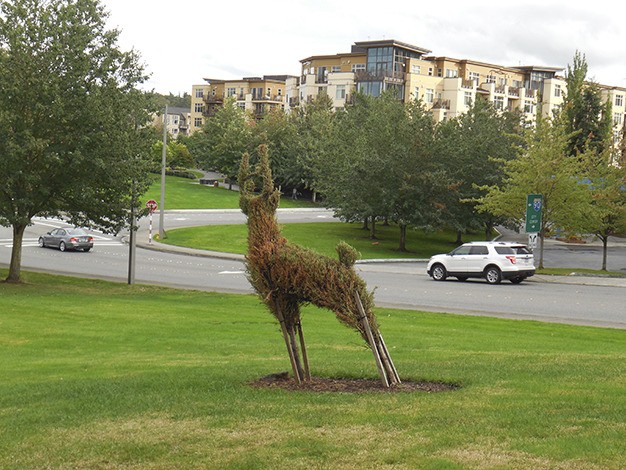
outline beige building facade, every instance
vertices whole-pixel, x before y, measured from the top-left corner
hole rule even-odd
[[[563,68],[530,66],[520,67],[508,67],[471,60],[432,56],[430,50],[398,41],[388,40],[357,42],[353,45],[350,53],[314,56],[301,60],[301,74],[299,80],[289,82],[287,87],[288,107],[314,98],[321,93],[327,93],[332,99],[336,109],[342,109],[356,90],[378,97],[385,90],[394,90],[399,98],[406,102],[420,98],[438,121],[454,117],[467,112],[473,102],[480,96],[493,103],[497,109],[520,110],[530,122],[535,119],[538,111],[549,115],[553,109],[562,104],[566,81],[557,75]]]
[[[251,77],[234,80],[226,80],[205,78],[203,84],[193,85],[192,89],[191,100],[190,132],[192,133],[203,126],[205,118],[214,115],[227,99],[233,99],[236,106],[250,113],[257,118],[274,109],[285,109],[286,100],[286,82],[291,77],[274,75],[276,76]]]
[[[519,110],[529,122],[534,122],[539,114],[549,116],[562,105],[567,90],[562,67],[528,66],[510,67],[473,60],[434,56],[428,49],[391,39],[355,42],[349,52],[327,55],[316,55],[300,60],[300,76],[270,76],[246,78],[231,81],[208,79],[202,85],[193,85],[190,125],[190,133],[202,127],[205,118],[213,114],[226,98],[235,96],[236,105],[258,117],[268,110],[278,107],[288,111],[324,93],[331,98],[335,109],[339,110],[349,104],[357,91],[376,96],[387,90],[394,90],[398,98],[406,102],[417,99],[421,100],[432,113],[436,121],[453,118],[467,112],[478,98],[486,99],[499,110]],[[612,101],[615,136],[619,138],[626,119],[626,88],[601,86],[604,98]]]

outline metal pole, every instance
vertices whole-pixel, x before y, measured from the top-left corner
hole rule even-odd
[[[153,214],[153,210],[150,210],[149,219],[149,241],[148,239],[149,244],[152,244],[152,228]]]
[[[168,107],[166,104],[165,109],[163,123],[163,143],[162,156],[161,179],[160,207],[159,230],[159,240],[163,240],[165,238],[164,225],[165,191],[165,183],[167,143],[167,125],[168,111]]]
[[[134,202],[134,196],[131,203],[131,217],[130,232],[129,255],[128,282],[129,286],[135,283],[135,267],[136,237],[135,211]],[[134,188],[133,191],[134,194]]]

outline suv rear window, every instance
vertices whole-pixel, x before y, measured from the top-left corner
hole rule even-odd
[[[513,248],[517,254],[530,254],[530,251],[524,246],[515,246]]]
[[[495,249],[498,254],[503,255],[512,255],[516,254],[513,248],[506,246],[508,247],[502,246],[496,246]]]

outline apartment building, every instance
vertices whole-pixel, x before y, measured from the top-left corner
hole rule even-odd
[[[168,134],[175,138],[179,135],[188,135],[190,130],[191,113],[189,108],[179,107],[168,107],[168,111],[166,125]],[[154,116],[154,122],[163,123],[164,117],[163,113]]]
[[[193,86],[190,132],[200,128],[206,116],[211,116],[227,97],[235,96],[237,105],[258,117],[269,109],[279,107],[288,111],[321,94],[331,97],[335,109],[341,109],[350,103],[356,90],[376,97],[386,90],[394,90],[398,98],[406,102],[420,98],[438,121],[455,117],[468,111],[472,103],[480,97],[489,101],[499,110],[518,110],[532,123],[540,112],[542,116],[551,116],[554,110],[561,106],[566,92],[566,82],[562,74],[564,67],[528,66],[506,66],[467,59],[459,59],[432,55],[431,50],[392,39],[354,42],[349,52],[326,55],[314,55],[300,60],[300,76],[270,76],[246,78],[231,81],[206,79],[204,84]],[[613,102],[615,133],[617,140],[626,120],[626,88],[601,86],[605,98]]]
[[[260,117],[267,112],[274,109],[284,109],[286,102],[286,81],[291,77],[284,75],[266,75],[262,77],[248,77],[237,80],[226,80],[205,78],[203,84],[192,85],[190,129],[192,133],[202,127],[205,118],[214,115],[218,108],[223,106],[225,100],[232,98],[237,106],[257,117]]]
[[[301,60],[301,74],[298,81],[289,81],[287,86],[288,108],[304,100],[312,99],[321,93],[327,93],[332,99],[336,109],[340,109],[350,102],[351,94],[357,90],[376,97],[386,90],[394,90],[400,100],[407,101],[420,98],[432,112],[436,120],[451,118],[466,112],[479,96],[491,101],[497,109],[521,110],[529,120],[534,120],[538,111],[547,115],[562,103],[565,81],[557,75],[563,68],[534,66],[510,67],[471,60],[432,56],[430,50],[395,40],[384,40],[355,42],[350,53],[312,56]]]

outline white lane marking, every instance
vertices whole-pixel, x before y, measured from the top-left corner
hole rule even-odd
[[[245,274],[245,271],[222,271],[217,274]]]

